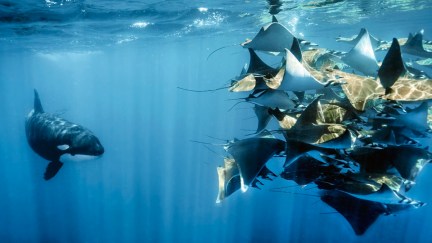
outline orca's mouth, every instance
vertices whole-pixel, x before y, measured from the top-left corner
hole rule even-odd
[[[102,145],[98,145],[95,150],[94,153],[95,156],[101,156],[103,155],[105,151],[103,146]]]

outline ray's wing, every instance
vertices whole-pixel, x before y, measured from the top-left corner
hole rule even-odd
[[[430,129],[428,123],[427,124],[428,114],[428,104],[425,100],[425,102],[423,102],[417,107],[411,110],[406,114],[398,115],[400,116],[396,117],[396,122],[400,123],[404,125],[413,130],[423,133]]]
[[[320,120],[324,120],[324,115],[321,106],[320,102],[321,96],[319,96],[313,100],[305,109],[297,120],[295,127],[311,125],[312,124],[318,124]]]
[[[376,76],[379,68],[372,45],[370,39],[368,32],[366,30],[363,34],[355,46],[350,51],[346,56],[342,57],[342,60],[347,64],[353,68],[369,76]]]
[[[383,41],[369,34],[367,30],[365,28],[361,28],[359,34],[350,38],[344,37],[338,37],[337,36],[336,41],[340,42],[344,42],[355,45],[360,39],[364,34],[368,34],[371,41],[371,43],[374,49],[378,48],[378,47],[386,42]]]
[[[268,73],[277,73],[278,70],[269,66],[260,58],[259,57],[253,49],[249,48],[248,49],[250,56],[250,60],[249,67],[247,71],[247,73],[265,74]]]
[[[291,180],[295,181],[299,185],[305,185],[310,183],[314,181],[324,174],[335,173],[339,170],[336,167],[332,166],[314,158],[314,157],[307,155],[309,154],[304,154],[291,163],[288,164],[281,173],[280,177],[287,180]]]
[[[292,45],[294,35],[284,26],[277,22],[273,22],[273,23],[261,28],[255,37],[250,41],[242,44],[244,48],[250,48],[256,51],[275,52],[284,52],[286,48],[290,48]]]
[[[230,158],[224,158],[224,165],[217,168],[218,177],[219,183],[219,190],[218,195],[216,201],[216,203],[220,203],[226,198],[232,194],[236,191],[240,189],[240,176],[237,164],[234,159]]]
[[[234,158],[238,165],[242,181],[242,187],[245,191],[251,184],[265,165],[270,158],[274,155],[285,150],[285,142],[281,140],[273,138],[259,137],[255,137],[237,141],[229,145],[227,151]]]
[[[255,96],[254,95],[250,95],[246,100],[248,102],[259,105],[264,106],[271,108],[277,108],[285,110],[290,110],[295,108],[295,104],[286,92],[282,90],[273,90],[269,89],[260,93]]]
[[[276,89],[288,91],[301,91],[314,90],[324,88],[324,84],[315,79],[311,74],[304,66],[301,62],[298,61],[297,57],[292,54],[287,48],[286,51],[285,62],[283,79],[279,80],[279,82],[272,83],[267,81],[267,86],[273,89]]]
[[[428,58],[432,58],[432,52],[428,51],[425,50],[423,44],[423,38],[424,30],[422,29],[414,35],[414,36],[410,34],[406,43],[401,47],[403,52],[409,54],[421,57]]]
[[[269,110],[269,108],[264,106],[255,105],[254,107],[254,111],[258,119],[258,124],[256,132],[257,133],[263,130],[267,125],[270,121],[271,117],[271,115],[268,110]]]
[[[372,202],[355,198],[345,193],[334,190],[328,191],[321,196],[321,200],[330,206],[338,211],[350,224],[353,229],[357,235],[361,235],[376,221],[378,217],[386,212],[385,206],[380,203]]]
[[[400,76],[406,72],[406,68],[402,59],[400,46],[396,38],[393,38],[392,44],[388,52],[384,58],[383,62],[381,66],[378,71],[378,76],[380,80],[381,85],[386,89],[386,94],[391,92],[389,90],[394,83],[398,80]]]

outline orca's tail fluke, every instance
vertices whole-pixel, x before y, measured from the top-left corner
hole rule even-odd
[[[43,113],[44,111],[40,101],[39,95],[36,89],[34,89],[34,111],[38,113]]]
[[[63,165],[63,163],[57,160],[58,161],[53,161],[49,163],[47,167],[44,175],[44,179],[47,180],[51,179],[52,178],[56,175]]]

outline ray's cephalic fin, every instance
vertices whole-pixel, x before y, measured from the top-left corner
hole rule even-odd
[[[44,111],[40,100],[39,95],[36,89],[34,89],[34,109],[35,113],[43,113]]]
[[[398,80],[398,78],[406,72],[406,70],[401,54],[401,49],[397,39],[394,37],[391,46],[385,57],[381,66],[378,71],[378,76],[380,80],[381,84],[385,89],[387,95],[390,91],[391,86]]]

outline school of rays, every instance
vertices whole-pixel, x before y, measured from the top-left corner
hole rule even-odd
[[[229,92],[248,92],[245,101],[252,104],[258,123],[255,135],[246,138],[229,141],[224,147],[227,154],[221,166],[217,168],[219,179],[219,191],[216,203],[220,203],[238,190],[245,191],[249,188],[259,188],[277,178],[294,182],[300,186],[313,184],[317,187],[320,199],[347,219],[356,234],[361,235],[382,215],[389,215],[412,208],[422,207],[426,203],[407,197],[408,192],[415,184],[417,176],[432,158],[428,145],[430,141],[430,125],[428,121],[429,101],[432,97],[432,80],[423,72],[408,65],[402,57],[402,53],[424,58],[432,57],[431,42],[423,40],[423,31],[409,35],[408,39],[394,39],[390,42],[380,40],[370,35],[365,28],[357,36],[350,38],[340,37],[336,40],[354,45],[348,53],[327,50],[307,41],[297,38],[274,17],[271,23],[260,29],[255,37],[240,44],[250,53],[250,63],[244,67],[239,76],[234,78],[229,86]],[[266,164],[275,156],[286,159],[280,173],[272,171]],[[257,53],[279,57],[280,63],[276,65],[266,64]],[[387,51],[382,63],[378,63],[374,51]],[[267,126],[272,118],[279,124],[279,128],[270,130]],[[418,65],[424,63],[423,59],[418,61]]]

